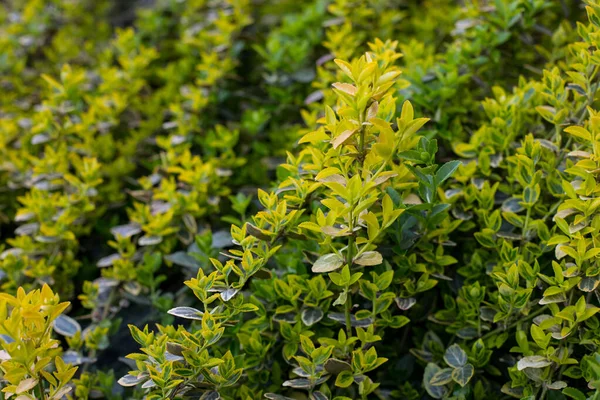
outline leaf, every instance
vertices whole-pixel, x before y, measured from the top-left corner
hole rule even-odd
[[[439,371],[431,378],[430,383],[431,385],[436,386],[442,386],[447,384],[451,382],[452,381],[452,377],[453,369],[451,368],[444,368]]]
[[[440,399],[446,395],[447,391],[446,387],[442,386],[434,386],[430,384],[431,380],[436,373],[441,370],[438,366],[432,363],[428,363],[425,369],[423,376],[423,385],[429,395],[435,399]]]
[[[145,235],[140,238],[139,237],[138,244],[141,246],[149,246],[156,245],[162,242],[163,239],[162,236],[152,235]]]
[[[354,381],[354,377],[352,372],[347,370],[345,370],[338,374],[336,379],[335,384],[338,387],[345,388],[350,386]]]
[[[315,391],[317,392],[313,392],[310,396],[310,400],[329,400],[329,399],[326,395],[319,391]]]
[[[338,83],[340,82],[332,84],[334,88],[351,96],[355,96],[357,92],[357,88],[354,85],[346,83]]]
[[[38,383],[38,379],[32,378],[27,378],[29,379],[24,379],[20,381],[16,389],[16,393],[23,393],[28,391],[34,388]],[[22,397],[26,397],[24,396],[19,396],[16,398]]]
[[[64,90],[63,86],[53,78],[50,76],[46,74],[41,74],[42,79],[43,79],[58,92],[63,92]]]
[[[292,398],[288,397],[273,393],[267,393],[263,396],[266,398],[270,400],[295,400]]]
[[[588,397],[584,395],[584,393],[577,389],[569,387],[562,389],[562,393],[567,396],[576,400],[586,400]]]
[[[413,120],[414,118],[414,110],[412,104],[407,99],[403,104],[401,114],[401,119],[402,119],[408,122]]]
[[[271,237],[269,236],[269,232],[263,230],[247,222],[246,225],[246,232],[250,235],[260,240],[265,241],[270,241]]]
[[[300,139],[298,143],[300,144],[305,143],[309,143],[313,144],[319,142],[325,141],[330,139],[329,135],[322,129],[318,129],[318,130],[310,132],[306,134]]]
[[[551,339],[551,334],[545,334],[543,330],[538,326],[534,324],[532,324],[530,329],[531,331],[531,335],[534,340],[539,347],[543,349],[546,349]]]
[[[300,389],[310,389],[313,385],[310,380],[304,378],[300,378],[298,379],[294,379],[283,382],[282,386],[290,387]]]
[[[75,320],[67,315],[61,314],[53,321],[53,327],[56,332],[64,336],[69,337],[73,337],[77,332],[81,332],[81,327],[79,323]]]
[[[365,328],[371,325],[373,322],[371,318],[360,319],[362,320],[357,319],[355,315],[351,315],[350,322],[352,327],[360,327]],[[331,311],[328,315],[328,319],[329,318],[342,324],[346,326],[345,313],[332,313]]]
[[[334,59],[334,61],[339,68],[350,78],[353,79],[352,68],[350,64],[346,61],[339,59]]]
[[[334,149],[336,149],[342,144],[350,138],[357,130],[358,129],[350,129],[352,130],[347,130],[343,132],[331,140],[331,145],[332,145]]]
[[[99,268],[106,268],[111,266],[115,263],[114,262],[121,259],[121,257],[119,253],[115,253],[108,256],[101,258],[95,265]]]
[[[399,309],[405,311],[411,308],[416,304],[416,299],[414,298],[395,298],[396,305],[397,305]]]
[[[592,136],[589,131],[582,127],[578,126],[571,126],[567,128],[566,127],[565,132],[569,133],[574,136],[590,141],[592,140]]]
[[[322,319],[324,315],[323,311],[319,308],[304,308],[302,311],[301,318],[303,323],[307,326],[311,326],[318,322]]]
[[[467,363],[467,355],[465,351],[457,344],[452,344],[446,351],[444,355],[444,359],[447,364],[455,368],[459,368],[463,366]]]
[[[547,385],[548,389],[554,390],[558,390],[566,388],[568,386],[566,382],[562,381],[559,380]]]
[[[226,302],[230,300],[238,293],[239,289],[229,288],[220,293],[222,300]]]
[[[474,368],[471,364],[467,364],[461,368],[457,368],[452,371],[452,379],[462,387],[466,385],[472,377],[474,373]]]
[[[597,277],[584,277],[578,284],[578,288],[583,291],[588,292],[593,292],[597,288],[600,283],[600,280],[597,279]]]
[[[436,173],[435,177],[437,185],[439,185],[449,178],[454,173],[461,163],[459,160],[453,160],[442,165]]]
[[[188,319],[198,320],[202,320],[203,312],[194,308],[190,307],[176,307],[167,311],[167,313],[181,318]]]
[[[537,106],[535,108],[541,116],[549,122],[554,123],[554,119],[556,112],[555,108],[554,107],[546,106]]]
[[[129,374],[127,374],[118,380],[118,382],[121,386],[128,387],[135,386],[142,382],[143,382],[148,379],[148,376],[144,374],[139,374],[141,375],[136,376]]]
[[[382,255],[376,251],[366,251],[358,257],[354,259],[353,263],[363,266],[373,266],[381,264],[383,261]]]
[[[526,368],[543,368],[548,366],[553,363],[545,357],[537,355],[533,356],[528,356],[520,359],[517,364],[517,369],[520,371]]]
[[[312,272],[319,273],[325,273],[334,271],[340,268],[343,264],[344,260],[334,253],[330,253],[322,256],[318,259],[316,261],[312,267]]]
[[[137,223],[133,222],[128,224],[116,226],[110,229],[111,234],[116,237],[120,236],[124,238],[128,238],[137,234],[142,231],[141,226]]]
[[[207,391],[209,392],[205,392],[199,399],[200,400],[220,400],[222,399],[219,393],[215,391]]]
[[[358,77],[356,80],[359,83],[364,81],[372,76],[374,71],[377,67],[377,63],[373,61],[372,61],[363,66],[363,68]]]
[[[324,367],[327,372],[337,375],[344,371],[350,371],[352,370],[352,366],[348,363],[344,361],[333,358],[330,358],[325,362]]]
[[[177,252],[164,256],[164,259],[176,265],[189,268],[196,270],[200,267],[200,264],[195,258],[184,251],[177,251]]]

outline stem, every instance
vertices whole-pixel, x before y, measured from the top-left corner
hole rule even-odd
[[[485,340],[490,337],[496,334],[504,331],[509,330],[517,326],[519,323],[524,322],[528,320],[533,318],[538,315],[541,314],[548,309],[548,305],[545,305],[545,306],[526,316],[514,322],[504,329],[500,328],[498,328],[494,330],[489,332],[482,337],[482,340]]]
[[[481,313],[479,310],[477,313],[478,328],[477,326],[478,334],[480,337],[482,332],[481,329]],[[481,308],[477,309],[480,310],[480,309]]]
[[[101,317],[101,321],[105,320],[108,316],[112,302],[113,302],[117,291],[118,285],[111,290],[111,291],[107,300]]]
[[[560,367],[558,376],[558,380],[561,380],[562,377],[565,370],[566,370],[567,366],[566,364],[565,364]],[[570,296],[569,295],[568,307],[572,304],[575,291],[574,289],[571,289]],[[570,342],[566,349],[567,353],[567,357],[573,350],[573,342]],[[590,295],[594,292],[589,292],[587,296],[586,297],[586,303],[589,303]],[[561,345],[562,347],[563,343],[561,340]]]
[[[352,204],[350,209],[348,222],[351,234],[348,243],[346,260],[350,273],[353,264],[355,239],[354,234],[354,204]],[[359,119],[360,126],[359,139],[359,155],[360,169],[358,172],[359,176],[362,175],[362,169],[364,168],[365,150],[365,128],[363,124],[364,119],[364,115],[362,112]],[[352,297],[349,286],[346,289],[345,315],[346,333],[349,339],[352,335],[351,317],[352,301]]]
[[[346,294],[347,296],[345,304],[345,315],[346,331],[348,338],[352,336],[351,315],[352,301],[352,297],[349,285],[346,289]],[[351,274],[351,269],[353,262],[354,233],[353,232],[349,239],[349,242],[347,250],[347,261],[348,267]],[[353,209],[350,212],[350,227],[352,233],[353,231]]]
[[[540,397],[540,400],[544,400],[546,396],[547,390],[548,390],[546,385],[544,382],[543,387]]]
[[[38,387],[40,394],[40,398],[43,400],[47,399],[46,398],[46,396],[42,378],[41,374],[39,377],[38,375]]]
[[[361,126],[360,130],[359,143],[359,147],[360,157],[361,167],[364,163],[365,153],[365,130],[363,126]]]
[[[112,288],[103,310],[100,321],[104,321],[108,316],[112,302],[114,301],[118,289],[118,285]],[[82,376],[87,371],[92,361],[90,361],[83,365],[81,372]],[[96,356],[97,353],[95,349],[91,349],[88,355],[89,358],[93,360]]]
[[[527,208],[526,218],[525,219],[522,233],[523,239],[524,240],[526,239],[529,222],[530,219],[532,206],[531,206]]]
[[[352,303],[351,294],[349,290],[347,290],[347,297],[345,305],[345,312],[346,334],[349,339],[352,335],[351,317],[351,313]]]
[[[371,310],[372,317],[371,317],[373,321],[374,330],[375,332],[375,327],[376,311],[376,307],[375,307],[377,296],[376,294],[372,300],[372,312]]]
[[[182,386],[182,383],[180,383],[180,384],[176,386],[173,390],[173,392],[166,398],[169,400],[174,399],[177,393],[178,393]]]

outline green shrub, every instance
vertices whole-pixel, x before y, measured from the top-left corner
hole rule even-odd
[[[5,399],[364,399],[600,399],[599,202],[596,197],[599,166],[600,4],[596,1],[497,0],[493,2],[312,0],[307,2],[231,0],[159,0],[138,8],[105,0],[8,0],[0,11],[0,285],[0,398]]]

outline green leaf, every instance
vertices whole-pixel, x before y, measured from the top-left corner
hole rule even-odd
[[[325,362],[324,367],[327,372],[337,375],[344,371],[351,371],[352,369],[351,365],[348,363],[344,361],[333,358],[330,358]]]
[[[408,121],[412,121],[414,118],[414,110],[412,104],[407,99],[403,104],[401,114],[401,119]]]
[[[54,320],[52,324],[55,331],[63,336],[72,337],[79,332],[81,332],[81,327],[79,323],[75,320],[67,315],[61,314]]]
[[[453,369],[451,368],[444,368],[439,371],[431,378],[430,383],[431,385],[436,386],[442,386],[447,384],[451,382],[452,381],[452,377]]]
[[[582,127],[578,126],[571,126],[567,128],[565,128],[565,132],[566,132],[574,136],[590,141],[592,140],[592,136],[589,131]]]
[[[462,367],[454,369],[452,372],[452,379],[462,387],[466,385],[474,374],[474,368],[472,364],[467,364]]]
[[[338,387],[345,388],[350,386],[354,381],[354,377],[352,372],[347,370],[344,370],[338,374],[336,379],[335,384]]]
[[[274,393],[265,393],[264,396],[266,399],[273,400],[293,400],[295,399],[291,398]]]
[[[254,312],[258,310],[259,309],[256,305],[249,303],[246,303],[237,308],[237,310],[241,312]]]
[[[569,387],[562,389],[562,393],[567,396],[576,400],[586,400],[588,397],[584,395],[584,393],[577,389]]]
[[[454,173],[461,163],[459,160],[453,160],[442,165],[436,173],[435,178],[437,186],[439,185],[449,178]]]
[[[118,382],[121,386],[128,387],[136,386],[140,383],[148,379],[148,376],[144,376],[142,375],[136,376],[129,374],[127,374],[119,379]]]
[[[255,226],[249,223],[246,223],[246,230],[248,234],[260,240],[264,241],[268,241],[272,238],[269,237],[270,233]]]
[[[350,64],[346,61],[339,59],[334,59],[334,61],[339,68],[350,78],[353,79],[352,68]]]
[[[334,271],[340,268],[343,264],[344,260],[334,253],[330,253],[322,256],[316,261],[312,267],[312,271],[316,273],[325,273]]]
[[[567,387],[567,383],[559,380],[560,381],[556,381],[549,384],[547,384],[548,389],[553,390],[559,390]]]
[[[541,328],[534,324],[532,324],[531,327],[531,335],[534,340],[539,347],[543,349],[546,349],[551,339],[551,335],[550,333],[546,334],[544,332]]]
[[[302,378],[298,378],[300,379],[293,379],[283,382],[282,386],[295,388],[298,389],[310,389],[313,385],[310,380]]]
[[[358,257],[354,259],[353,263],[363,266],[373,266],[381,264],[384,261],[380,253],[376,251],[366,251]]]
[[[535,109],[544,119],[551,123],[554,123],[554,118],[556,111],[553,107],[547,106],[537,106]]]
[[[491,229],[486,228],[479,232],[475,232],[474,235],[475,239],[483,246],[487,248],[492,248],[496,247],[495,234]]]
[[[535,356],[530,356],[520,359],[517,364],[517,369],[520,371],[526,368],[532,368],[537,369],[547,367],[553,363],[544,356],[534,355]]]
[[[322,319],[324,314],[322,310],[319,308],[306,308],[302,310],[301,317],[303,323],[307,326],[311,326],[318,322]]]
[[[459,368],[463,366],[467,363],[467,355],[465,351],[457,344],[452,344],[446,351],[444,355],[444,359],[448,365],[455,368]]]
[[[441,399],[447,394],[448,390],[443,386],[435,386],[431,385],[430,380],[442,369],[436,365],[432,363],[428,363],[425,369],[423,376],[423,385],[430,396],[435,399]]]
[[[187,319],[202,320],[203,312],[194,308],[190,307],[176,307],[167,311],[167,313],[181,318]]]

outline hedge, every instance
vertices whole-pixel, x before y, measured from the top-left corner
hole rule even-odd
[[[0,399],[164,399],[241,400],[456,399],[600,400],[600,111],[600,0],[371,0],[158,0],[128,4],[107,0],[5,0],[0,13]]]

